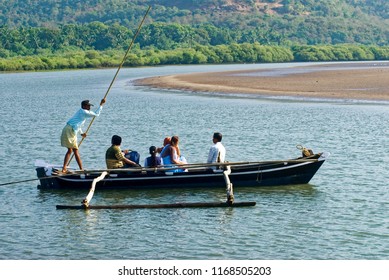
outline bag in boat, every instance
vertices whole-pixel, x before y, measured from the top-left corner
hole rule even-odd
[[[302,156],[304,157],[308,157],[314,155],[313,151],[312,150],[307,148],[303,148],[302,151]]]
[[[312,150],[302,146],[303,145],[297,145],[296,147],[300,150],[302,151],[302,157],[308,157],[314,155],[313,151]]]
[[[130,151],[129,153],[125,154],[125,157],[130,160],[138,164],[139,164],[140,158],[140,154],[136,151]]]

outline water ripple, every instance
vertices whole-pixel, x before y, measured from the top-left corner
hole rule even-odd
[[[229,209],[156,209],[89,211],[63,211],[54,209],[56,204],[79,204],[86,192],[41,191],[36,189],[37,181],[0,187],[0,259],[9,259],[389,259],[389,237],[387,169],[389,162],[388,132],[385,124],[389,122],[387,105],[320,102],[298,102],[205,95],[150,90],[133,87],[125,82],[138,77],[205,70],[207,67],[173,67],[140,69],[124,69],[101,115],[96,121],[81,151],[85,167],[104,167],[104,154],[113,133],[123,136],[123,147],[138,150],[143,160],[150,145],[161,145],[164,136],[180,135],[182,152],[190,162],[205,161],[214,131],[222,131],[229,161],[289,158],[300,153],[294,146],[302,144],[316,151],[329,151],[332,155],[308,185],[300,185],[258,189],[243,188],[235,191],[237,201],[257,201],[256,207]],[[38,158],[55,163],[62,163],[65,150],[59,146],[59,134],[65,122],[79,105],[80,99],[99,101],[112,77],[113,70],[80,71],[40,73],[21,73],[2,75],[3,89],[0,93],[2,100],[0,145],[1,183],[36,177],[33,165]],[[179,190],[104,192],[96,191],[93,204],[118,204],[163,203],[205,201],[224,201],[224,190],[183,189]]]

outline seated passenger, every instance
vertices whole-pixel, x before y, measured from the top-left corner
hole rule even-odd
[[[213,144],[210,149],[208,154],[207,163],[221,163],[225,162],[226,150],[222,143],[221,144],[222,138],[222,134],[217,132],[213,134]],[[213,165],[212,169],[217,169],[217,167]]]
[[[113,135],[111,141],[112,145],[111,147],[107,149],[105,159],[106,157],[106,164],[108,169],[109,169],[123,168],[125,163],[132,167],[139,167],[140,165],[126,158],[120,148],[121,143],[122,139],[121,137],[117,135]]]
[[[186,159],[182,156],[178,145],[179,144],[179,140],[178,136],[173,136],[171,139],[170,145],[164,146],[167,148],[164,148],[160,155],[163,161],[163,164],[172,166],[175,164],[185,164],[187,163]],[[181,172],[186,171],[183,169],[173,169],[175,170],[171,170],[171,172]]]
[[[169,145],[170,145],[171,139],[171,137],[165,137],[163,142],[163,146],[158,148],[157,149],[157,153],[161,153],[166,146]]]
[[[151,146],[149,149],[150,156],[145,159],[144,167],[156,167],[160,165],[162,165],[162,161],[161,157],[157,155],[157,149],[155,146]]]

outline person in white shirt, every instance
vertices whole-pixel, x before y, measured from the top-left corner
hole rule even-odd
[[[221,144],[222,138],[222,134],[218,132],[217,132],[213,134],[213,141],[214,145],[212,145],[209,151],[207,162],[208,163],[221,163],[225,162],[226,150],[222,143]],[[212,168],[216,169],[216,167],[214,167]]]
[[[207,162],[208,163],[223,163],[225,162],[226,150],[224,146],[223,146],[221,142],[222,138],[222,134],[217,132],[213,134],[213,141],[214,145],[211,146],[208,157]],[[234,199],[232,184],[230,181],[228,176],[231,172],[231,170],[229,166],[228,166],[226,170],[223,171],[223,175],[226,182],[227,201],[225,202],[229,205],[233,205]],[[223,167],[219,166],[212,166],[211,168],[214,170],[219,169],[219,168],[224,169]]]
[[[93,105],[87,100],[82,101],[81,107],[70,120],[66,124],[62,131],[61,138],[61,146],[66,147],[68,152],[65,155],[64,162],[62,170],[63,174],[67,172],[67,167],[70,157],[73,152],[80,169],[81,171],[83,168],[81,159],[78,150],[77,135],[78,131],[84,139],[87,135],[83,133],[81,128],[85,122],[87,118],[91,118],[99,116],[102,109],[102,105],[105,103],[105,99],[101,99],[100,105],[96,111],[92,111],[90,110]]]

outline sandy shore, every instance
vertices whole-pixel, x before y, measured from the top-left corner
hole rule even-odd
[[[300,66],[289,68],[266,69],[245,71],[237,71],[202,73],[186,74],[166,76],[161,76],[137,80],[135,84],[148,86],[158,88],[208,92],[234,93],[255,94],[271,96],[294,96],[312,98],[325,98],[375,100],[389,100],[389,62],[367,62],[363,63],[320,64],[313,66]]]

